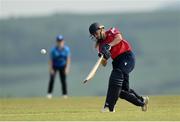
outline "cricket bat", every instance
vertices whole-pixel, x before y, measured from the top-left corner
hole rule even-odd
[[[85,83],[94,77],[95,74],[97,70],[100,65],[102,60],[103,60],[103,55],[101,55],[101,56],[97,61],[93,68],[92,68],[90,72],[83,82],[84,83]]]

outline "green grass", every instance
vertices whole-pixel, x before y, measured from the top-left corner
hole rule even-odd
[[[180,120],[180,96],[150,96],[150,99],[149,108],[147,112],[142,112],[140,108],[133,105],[123,100],[119,100],[116,107],[116,113],[101,113],[100,111],[103,105],[105,97],[71,97],[67,99],[58,98],[54,98],[50,100],[43,98],[8,98],[10,99],[2,98],[0,100],[0,119],[1,121],[8,120],[85,120],[83,121],[90,120],[137,120],[135,121],[141,120],[145,120],[143,121],[150,120],[150,121],[157,120],[166,120],[170,121],[175,120]]]

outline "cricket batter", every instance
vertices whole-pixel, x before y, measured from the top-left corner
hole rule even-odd
[[[95,47],[98,49],[99,55],[103,55],[104,59],[101,63],[105,66],[107,62],[107,60],[111,57],[113,61],[112,62],[113,69],[110,76],[107,94],[105,104],[102,110],[102,112],[115,112],[115,106],[117,101],[119,97],[126,100],[131,103],[142,108],[142,111],[147,111],[147,106],[149,99],[146,95],[146,97],[139,96],[134,90],[129,88],[129,76],[130,72],[134,69],[135,63],[135,57],[132,51],[132,48],[129,42],[123,38],[121,32],[116,28],[110,28],[110,29],[106,31],[103,25],[102,25],[98,23],[94,23],[90,25],[89,30],[90,33],[92,38],[95,38],[96,43]]]
[[[62,93],[64,98],[67,98],[67,90],[66,75],[68,74],[70,67],[71,58],[70,57],[70,48],[64,44],[64,39],[62,35],[58,35],[56,38],[56,46],[53,47],[50,53],[49,69],[50,75],[49,85],[48,89],[48,93],[47,98],[52,98],[52,94],[56,72],[59,72],[60,80],[61,78]]]

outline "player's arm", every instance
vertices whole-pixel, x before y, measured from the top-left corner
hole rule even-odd
[[[68,74],[70,70],[71,58],[71,54],[69,46],[67,49],[67,58],[65,70],[65,73]]]
[[[55,72],[53,68],[53,56],[54,58],[53,54],[53,50],[51,50],[50,54],[48,55],[50,55],[48,63],[49,66],[49,70],[50,74],[54,74]]]
[[[69,55],[67,58],[67,62],[65,70],[65,73],[68,74],[70,70],[71,58]]]
[[[115,34],[115,37],[113,41],[108,44],[103,45],[102,47],[102,51],[100,52],[105,56],[103,57],[107,60],[110,56],[111,54],[110,53],[111,47],[112,47],[118,44],[119,42],[120,44],[120,40],[121,42],[123,38],[122,38],[121,34],[117,34],[116,36]]]
[[[50,59],[48,63],[49,65],[49,72],[52,74],[54,74],[53,63],[51,59]]]
[[[109,42],[110,47],[112,47],[119,43],[122,39],[122,35],[121,34],[117,34],[115,37],[115,38],[110,44]]]
[[[104,57],[101,61],[101,64],[105,67],[107,65],[107,61]],[[99,51],[99,45],[96,45],[96,48],[99,53],[98,54],[99,57],[101,57],[101,55]]]

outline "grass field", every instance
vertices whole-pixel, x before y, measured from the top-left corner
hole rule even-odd
[[[67,99],[58,98],[54,98],[50,100],[43,98],[7,98],[9,99],[1,98],[0,101],[0,121],[9,120],[85,120],[83,121],[90,120],[124,120],[122,121],[129,120],[145,120],[143,121],[149,120],[151,121],[156,120],[171,121],[176,120],[180,120],[180,96],[150,96],[149,110],[146,112],[142,112],[141,109],[123,100],[119,100],[117,104],[115,113],[101,113],[100,111],[103,105],[105,97],[71,97]]]

